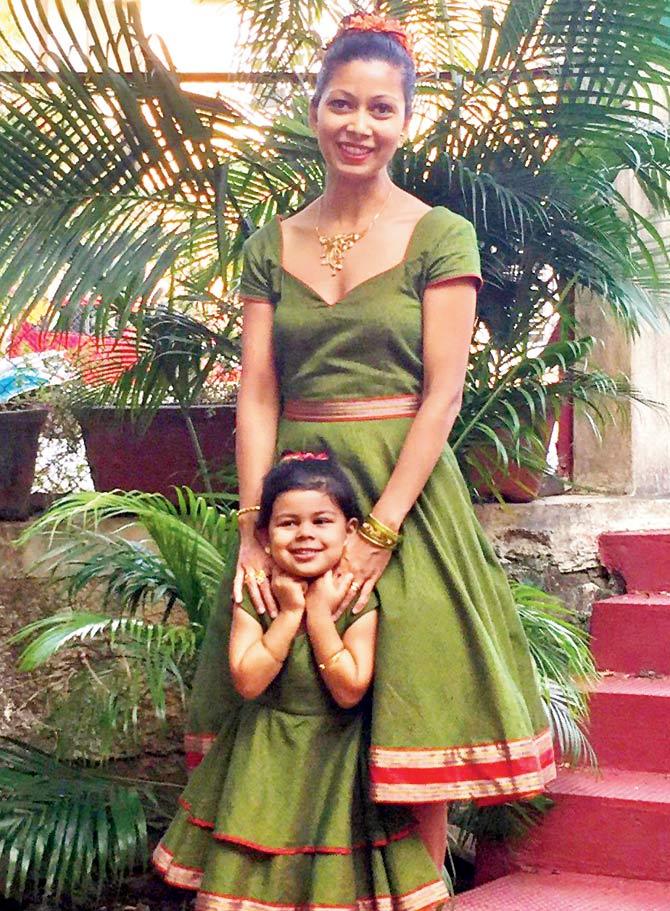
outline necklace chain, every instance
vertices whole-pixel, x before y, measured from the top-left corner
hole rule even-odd
[[[331,235],[322,234],[319,226],[323,196],[319,200],[319,209],[315,228],[321,248],[321,264],[330,268],[333,277],[342,269],[345,254],[354,244],[368,233],[384,211],[389,200],[393,188],[391,188],[381,208],[374,216],[364,230],[360,232],[342,232]]]

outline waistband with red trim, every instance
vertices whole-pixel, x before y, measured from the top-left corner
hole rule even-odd
[[[395,396],[320,401],[300,400],[292,400],[285,402],[282,414],[283,418],[290,421],[315,422],[360,421],[412,417],[416,415],[421,403],[421,396],[413,394],[402,394]]]

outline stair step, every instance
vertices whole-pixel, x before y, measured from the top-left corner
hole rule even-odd
[[[630,594],[608,598],[594,603],[590,622],[591,647],[598,669],[637,673],[643,670],[652,670],[661,674],[670,674],[670,594],[636,592]]]
[[[628,531],[608,532],[599,536],[599,550],[601,563],[609,570],[617,572],[624,578],[628,592],[651,591],[670,591],[670,530],[642,530],[640,531]]]
[[[649,772],[670,773],[670,677],[640,677],[612,674],[602,678],[591,691],[590,704],[589,738],[601,766]]]
[[[623,879],[618,877],[587,875],[563,872],[554,873],[544,872],[533,873],[517,872],[457,896],[454,902],[454,911],[670,911],[670,890],[666,882],[659,882]]]
[[[602,875],[614,874],[626,878],[670,882],[670,776],[660,773],[601,768],[597,774],[592,771],[562,769],[548,791],[556,804],[514,853],[515,864],[525,867]],[[670,901],[670,887],[666,887]]]

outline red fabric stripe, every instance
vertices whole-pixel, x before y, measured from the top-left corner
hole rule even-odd
[[[437,279],[429,283],[424,287],[431,288],[457,280],[461,280],[467,278],[474,278],[477,282],[477,286],[476,291],[478,292],[484,284],[482,277],[479,275],[474,273],[454,276],[449,276]]]
[[[187,770],[191,771],[197,767],[204,758],[204,753],[197,751],[187,751],[185,755],[185,762]]]
[[[263,853],[280,855],[313,854],[319,853],[345,855],[351,854],[355,850],[360,850],[368,847],[379,848],[409,836],[418,827],[415,823],[400,830],[389,837],[371,842],[358,843],[352,846],[325,846],[315,845],[288,847],[278,847],[264,845],[221,832],[213,832],[213,838],[253,849]],[[183,809],[188,813],[188,821],[195,826],[211,830],[215,828],[214,823],[191,815],[191,805],[181,797],[178,802]]]
[[[553,760],[553,750],[549,749],[538,757],[524,757],[513,760],[503,760],[487,763],[475,763],[427,768],[412,768],[408,767],[390,768],[373,765],[370,769],[371,782],[382,784],[421,784],[459,782],[474,780],[494,780],[499,778],[514,777],[534,772],[549,765]]]
[[[356,903],[395,899],[406,899],[427,888],[441,883],[441,880],[433,880],[419,886],[409,892],[401,894],[385,894],[356,899]],[[258,901],[265,905],[280,909],[290,909],[294,911],[296,906],[256,899],[246,896],[235,895],[203,890],[201,894],[208,895],[218,898],[243,901]],[[335,906],[311,902],[301,907],[306,908],[321,908],[326,909],[341,906]]]

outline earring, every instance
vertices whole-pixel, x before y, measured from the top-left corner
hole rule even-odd
[[[271,552],[270,546],[268,545],[267,544],[264,548],[265,553],[269,555]]]

